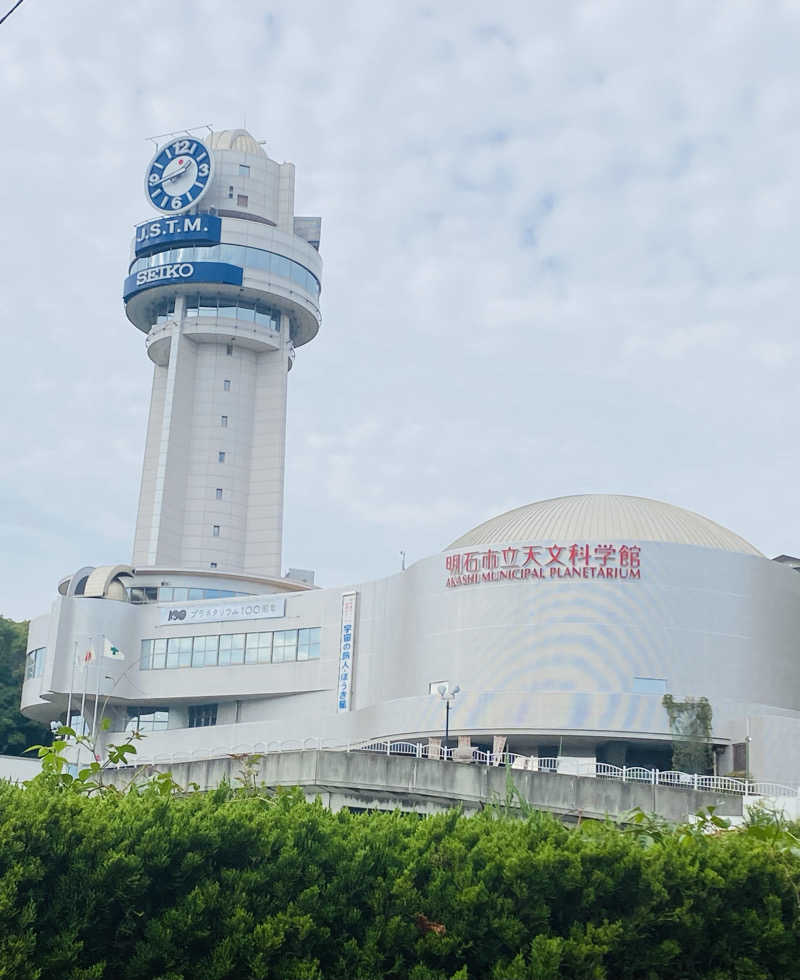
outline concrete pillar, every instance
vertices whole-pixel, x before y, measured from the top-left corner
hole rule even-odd
[[[467,735],[460,735],[458,738],[458,745],[453,754],[454,761],[463,762],[472,762],[472,744],[471,737]]]
[[[429,737],[428,742],[428,758],[433,759],[439,759],[442,757],[441,750],[442,737]]]

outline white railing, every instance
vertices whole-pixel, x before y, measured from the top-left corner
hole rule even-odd
[[[306,738],[301,740],[279,740],[195,750],[191,752],[164,753],[148,758],[138,756],[127,765],[167,765],[251,755],[262,755],[294,751],[326,751],[367,752],[391,756],[403,756],[421,759],[452,760],[497,767],[508,766],[515,770],[551,773],[648,784],[745,796],[786,797],[800,797],[800,789],[796,786],[772,782],[743,780],[727,776],[711,776],[636,767],[619,767],[607,763],[569,758],[527,756],[514,753],[494,753],[473,749],[462,756],[457,748],[419,742],[382,740],[354,743],[342,743],[320,738]]]

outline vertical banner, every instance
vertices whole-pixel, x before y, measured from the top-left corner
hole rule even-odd
[[[340,638],[340,655],[337,699],[338,703],[338,712],[345,712],[350,710],[352,683],[356,597],[356,591],[342,594],[342,608]]]

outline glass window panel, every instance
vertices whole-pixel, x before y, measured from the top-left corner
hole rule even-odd
[[[244,663],[245,643],[245,634],[236,634],[232,636],[231,651],[231,664],[240,664]]]
[[[158,589],[155,587],[145,587],[144,591],[147,601],[156,601],[158,597]]]
[[[153,640],[141,640],[141,652],[139,664],[140,670],[147,670],[151,669],[152,661],[152,654]]]
[[[248,267],[266,271],[269,267],[269,253],[261,249],[247,247],[245,258],[245,262]]]
[[[185,298],[185,316],[197,316],[198,300],[198,295],[192,295]]]
[[[238,168],[239,176],[250,176],[250,169],[249,165],[243,164],[240,163]]]
[[[166,730],[168,726],[168,711],[149,707],[129,707],[127,710],[128,718],[125,731],[130,733],[138,730],[142,732],[151,731]]]
[[[188,709],[188,727],[192,728],[197,727],[204,727],[216,725],[218,704],[206,704],[204,705],[190,705]]]
[[[286,630],[282,631],[276,631],[273,635],[273,651],[272,662],[276,663],[290,661],[295,661],[297,652],[297,630]]]
[[[188,598],[190,600],[199,600],[204,598],[204,590],[199,588],[190,588]]]
[[[271,270],[273,274],[286,278],[291,278],[290,263],[285,257],[273,254],[271,260]]]
[[[195,637],[193,641],[192,664],[193,667],[216,666],[217,662],[218,642],[219,638],[216,636]]]
[[[158,587],[158,601],[170,601],[173,599],[173,595],[174,589],[171,587]]]
[[[175,587],[173,590],[173,601],[184,601],[188,599],[188,588],[183,588]]]
[[[252,302],[240,301],[238,305],[237,319],[249,322],[254,321],[254,305]]]
[[[217,317],[217,302],[215,297],[201,297],[198,315],[208,317]]]
[[[320,628],[307,628],[298,630],[298,639],[297,660],[306,660],[319,659],[320,655]]]
[[[192,637],[174,637],[167,640],[167,650],[166,665],[168,669],[172,669],[182,667],[187,667],[191,665],[192,642]]]
[[[231,319],[235,319],[237,315],[237,308],[235,304],[225,301],[221,301],[221,304],[219,308],[219,316]]]
[[[247,633],[246,659],[246,663],[269,663],[271,659],[272,637],[272,632]]]
[[[269,325],[270,321],[269,314],[265,310],[261,310],[256,307],[255,316],[255,321],[257,324],[265,327]]]
[[[243,254],[243,247],[226,244],[220,245],[220,261],[240,265],[245,264],[242,262]]]
[[[166,665],[166,651],[167,643],[166,639],[157,639],[153,641],[152,664],[152,669],[164,669]]]
[[[82,716],[79,710],[71,710],[68,724],[76,733],[76,735],[89,735],[89,725],[88,720]]]

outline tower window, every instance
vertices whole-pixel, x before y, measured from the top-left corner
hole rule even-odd
[[[231,381],[227,379],[226,378],[223,382],[223,390],[226,391],[230,391],[231,389]]]
[[[228,199],[232,199],[234,195],[234,189],[233,185],[229,185],[228,190]]]
[[[210,568],[217,568],[217,563],[215,562],[210,562]]]
[[[216,488],[216,499],[220,501],[223,497],[223,489],[221,488]]]
[[[228,356],[232,356],[233,354],[233,343],[229,343],[227,344],[226,345],[226,355]]]
[[[237,206],[242,207],[248,207],[248,196],[240,194],[237,197]]]
[[[250,169],[249,165],[241,164],[240,162],[238,170],[240,176],[248,177],[250,174]]]
[[[222,427],[227,427],[228,425],[228,416],[226,415],[222,415],[221,418],[221,423],[220,423]]]
[[[219,451],[218,454],[218,462],[220,463],[224,463],[226,455],[225,451]]]
[[[212,536],[217,537],[221,536],[220,535],[220,526],[218,525],[213,525],[212,528]]]

